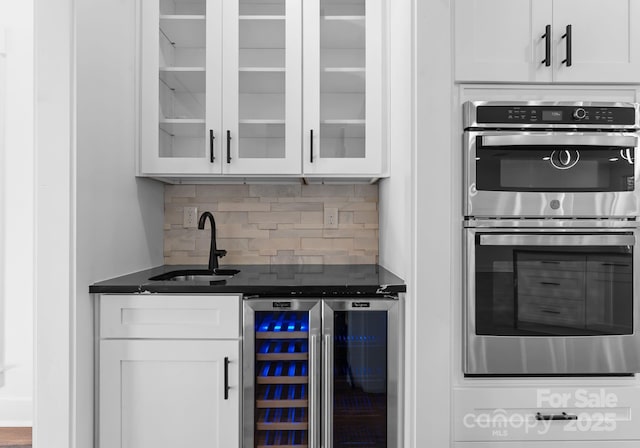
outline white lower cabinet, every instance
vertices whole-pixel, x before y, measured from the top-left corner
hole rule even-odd
[[[493,387],[459,388],[454,390],[454,419],[453,424],[456,446],[484,448],[498,446],[505,448],[512,446],[523,446],[537,448],[586,446],[603,447],[610,441],[636,440],[635,446],[639,446],[640,434],[640,388],[632,386],[576,387]],[[512,445],[508,441],[519,442]],[[595,441],[590,446],[587,441]],[[581,441],[576,445],[571,443]]]
[[[98,393],[98,448],[164,448],[185,447],[240,448],[241,355],[239,309],[240,298],[236,296],[129,296],[102,296],[100,306],[101,320],[97,375]],[[106,324],[117,315],[117,321],[130,321],[135,316],[135,324],[131,328],[136,331],[149,327],[146,336],[135,338],[111,337],[118,328]],[[229,329],[224,333],[212,330],[212,322],[224,323]],[[198,326],[215,337],[194,337],[193,332]],[[208,306],[205,302],[217,304],[222,306]],[[120,307],[120,312],[114,314],[113,309]],[[229,327],[229,320],[238,323]],[[159,329],[164,327],[167,337]],[[153,305],[154,297],[159,303]]]

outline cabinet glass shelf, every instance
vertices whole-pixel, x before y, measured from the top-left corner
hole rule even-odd
[[[180,16],[199,15],[204,15],[206,10],[206,0],[159,0],[160,14],[162,16],[171,16],[176,15]]]
[[[175,19],[174,16],[160,16],[160,34],[164,37],[174,46],[179,47],[204,47],[206,39],[206,21],[204,16],[195,18],[185,19],[186,18]]]
[[[159,16],[159,17],[161,21],[167,20],[177,20],[175,21],[183,20],[187,21],[196,20],[205,20],[207,16],[203,15],[189,15],[169,14],[164,14]]]
[[[322,18],[320,26],[321,36],[321,48],[345,48],[364,49],[366,36],[365,27],[366,22],[363,18],[343,16],[326,17]]]
[[[284,21],[286,18],[285,16],[275,15],[242,15],[238,17],[241,20],[280,20]]]
[[[171,91],[178,92],[189,92],[196,93],[205,91],[205,69],[203,68],[169,67],[171,68],[160,68],[159,73],[161,82],[167,86]]]
[[[249,17],[266,17],[264,16],[278,17],[279,21],[285,18],[285,0],[241,0],[239,6],[240,18]]]

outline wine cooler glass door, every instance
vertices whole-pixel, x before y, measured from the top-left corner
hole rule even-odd
[[[390,381],[390,366],[396,365],[389,359],[398,355],[390,340],[397,331],[388,307],[395,305],[392,301],[350,302],[325,301],[323,309],[323,374],[323,396],[324,448],[341,448],[352,447],[357,440],[359,446],[374,448],[385,448],[394,446],[395,420],[392,405],[395,401],[395,392],[390,387],[394,382]]]
[[[275,447],[286,448],[297,448],[316,447],[318,438],[319,381],[317,356],[319,345],[320,317],[320,306],[318,301],[287,301],[261,300],[251,302],[249,313],[245,303],[245,379],[245,429],[251,421],[253,424],[249,434],[245,433],[246,446],[257,448]],[[247,373],[247,368],[251,368],[251,372]]]

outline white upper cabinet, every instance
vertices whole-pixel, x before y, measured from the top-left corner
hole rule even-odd
[[[383,173],[383,4],[382,0],[248,0],[142,0],[141,35],[141,135],[140,174],[161,177],[259,176],[380,177]]]
[[[304,13],[304,106],[303,157],[305,174],[373,174],[382,172],[383,123],[382,116],[382,30],[383,12],[381,0],[305,0]]]
[[[142,174],[161,174],[178,173],[203,175],[221,173],[221,153],[220,146],[222,122],[222,82],[221,73],[222,51],[222,31],[219,25],[222,12],[222,0],[143,0],[141,11],[141,139],[140,170]]]
[[[544,36],[547,24],[551,26],[552,0],[455,0],[455,76],[457,81],[484,81],[507,82],[511,81],[534,82],[552,82],[552,70],[542,62],[545,58],[546,41]]]
[[[223,39],[224,44],[223,77],[223,172],[231,174],[299,174],[301,161],[300,141],[302,105],[301,52],[301,34],[302,0],[235,0],[224,2]]]
[[[623,82],[640,83],[640,2],[636,0],[554,0],[553,13],[557,46],[555,64],[557,68],[554,81],[563,82]],[[561,61],[567,58],[568,42],[560,36],[566,34],[567,26],[571,26],[571,67]]]
[[[455,0],[455,77],[458,82],[562,82],[635,83],[640,82],[640,44],[638,33],[640,25],[640,7],[636,0]]]

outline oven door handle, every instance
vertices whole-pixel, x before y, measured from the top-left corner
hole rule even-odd
[[[480,236],[480,245],[483,246],[631,246],[635,245],[635,236],[626,234],[620,235],[613,235],[609,234],[601,235],[556,235],[512,234],[484,234]]]
[[[638,144],[638,137],[633,135],[607,134],[598,135],[590,134],[571,134],[553,133],[535,134],[513,133],[506,133],[499,135],[482,135],[482,145],[485,147],[508,146],[533,146],[537,145],[548,146],[558,146],[562,145],[571,146],[592,146],[625,147],[636,147]]]

